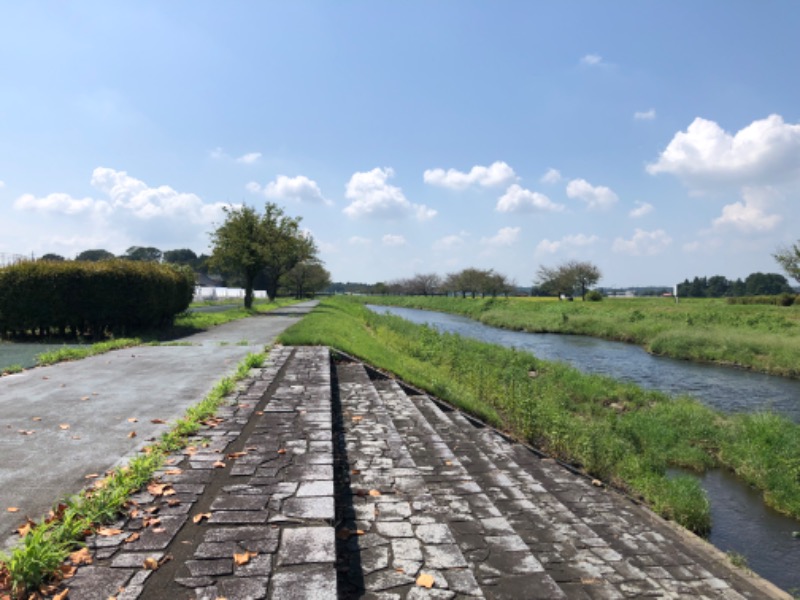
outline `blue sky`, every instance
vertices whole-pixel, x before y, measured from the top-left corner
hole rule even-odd
[[[0,253],[74,255],[92,247],[119,253],[134,245],[209,251],[209,232],[222,220],[224,205],[279,203],[311,232],[335,281],[376,282],[430,272],[444,274],[468,267],[493,268],[528,286],[540,265],[552,266],[568,259],[591,260],[603,271],[602,286],[667,285],[698,275],[744,277],[755,271],[780,271],[771,256],[777,246],[800,239],[800,35],[800,4],[791,1],[487,2],[461,0],[429,2],[5,2],[0,20]]]

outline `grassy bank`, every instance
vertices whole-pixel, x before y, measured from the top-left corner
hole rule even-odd
[[[272,301],[258,301],[254,302],[252,309],[247,309],[242,306],[236,306],[225,310],[214,312],[198,312],[190,311],[178,316],[175,320],[174,328],[182,334],[188,332],[204,330],[233,321],[264,313],[295,304],[302,301],[290,298],[278,298]]]
[[[710,525],[708,500],[694,477],[667,478],[667,468],[677,466],[700,471],[716,465],[729,468],[763,491],[768,505],[800,519],[800,428],[777,415],[724,416],[689,398],[674,398],[600,376],[583,374],[566,365],[541,361],[532,355],[447,334],[394,317],[372,313],[357,300],[338,298],[326,300],[313,312],[279,338],[285,344],[323,344],[333,346],[384,369],[464,409],[563,460],[580,465],[587,472],[645,499],[658,513],[700,533],[707,531]]]
[[[91,488],[56,505],[56,509],[46,518],[36,523],[28,522],[29,527],[18,544],[7,553],[0,554],[0,597],[26,598],[39,596],[35,593],[48,581],[57,583],[59,568],[73,551],[81,547],[85,537],[116,518],[128,503],[129,496],[146,484],[163,465],[167,455],[186,446],[188,439],[199,431],[203,422],[212,417],[235,387],[236,382],[248,376],[250,369],[263,365],[266,355],[261,353],[248,355],[239,365],[235,374],[222,379],[200,403],[188,409],[183,417],[158,441],[145,449],[143,454],[137,455],[124,467],[118,468]]]
[[[578,334],[639,344],[652,353],[688,360],[734,365],[766,373],[800,378],[800,306],[732,305],[721,299],[682,299],[678,305],[671,298],[606,299],[601,302],[560,302],[554,299],[513,298],[481,299],[436,297],[367,297],[371,303],[427,309],[467,316],[492,326],[521,331]]]

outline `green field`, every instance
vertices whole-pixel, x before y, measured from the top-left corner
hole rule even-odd
[[[674,398],[601,376],[584,374],[564,364],[541,361],[531,354],[437,332],[431,327],[415,325],[396,317],[376,314],[364,307],[360,299],[338,297],[323,301],[317,309],[282,335],[280,341],[286,344],[321,344],[338,348],[389,372],[471,413],[554,456],[582,467],[586,472],[644,499],[656,511],[701,534],[711,526],[708,500],[695,477],[668,477],[669,467],[682,467],[697,471],[718,466],[732,470],[763,493],[766,503],[780,511],[800,519],[800,427],[781,417],[769,414],[723,416],[688,397]],[[531,310],[521,301],[499,302],[519,311]],[[489,302],[465,302],[465,306],[488,308]],[[560,307],[554,302],[544,310]]]
[[[369,296],[369,303],[433,310],[467,316],[488,325],[521,331],[578,334],[638,344],[651,353],[687,360],[733,365],[776,375],[800,378],[800,306],[745,305],[729,304],[723,299],[681,299],[677,305],[672,298],[655,298],[605,299],[601,302],[561,302],[555,299],[511,298],[478,299],[445,297],[391,297]]]

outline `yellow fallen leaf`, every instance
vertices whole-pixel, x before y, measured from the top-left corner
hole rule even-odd
[[[91,473],[84,476],[84,479],[95,479],[101,476],[97,473]]]
[[[421,587],[424,587],[429,589],[433,587],[435,581],[433,576],[429,574],[422,574],[416,579],[416,584]]]
[[[234,553],[234,562],[237,566],[241,566],[247,564],[251,559],[257,555],[257,552],[246,551],[243,553]]]
[[[9,507],[5,510],[7,510],[7,512],[14,513],[18,512],[21,510],[17,507]]]
[[[222,461],[216,461],[211,465],[215,468],[225,468],[226,464]]]
[[[25,523],[21,526],[16,529],[19,536],[24,538],[35,526],[35,523],[28,518]]]
[[[379,490],[375,489],[371,489],[369,492],[369,496],[376,497],[381,496],[381,492]]]
[[[70,429],[70,425],[68,424],[59,424],[59,429],[64,430],[68,430]]]
[[[132,418],[128,418],[127,421],[131,423],[135,423],[138,422],[138,419],[134,417],[130,417]]]
[[[86,564],[91,564],[93,560],[92,556],[87,547],[85,547],[73,552],[69,556],[70,561],[76,566]]]
[[[158,560],[152,557],[148,557],[143,561],[143,566],[145,569],[154,571],[159,568]]]
[[[34,417],[33,416],[32,421],[37,421],[37,422],[42,420],[42,417]]]
[[[140,533],[138,532],[134,532],[123,541],[126,543],[130,543],[134,542],[140,538]]]
[[[359,415],[355,416],[353,416],[352,419],[353,422],[358,422],[362,420],[363,420],[363,416]]]
[[[200,523],[201,521],[205,519],[206,520],[210,519],[211,515],[210,511],[209,513],[199,513],[194,516],[193,515],[192,521],[196,524]]]

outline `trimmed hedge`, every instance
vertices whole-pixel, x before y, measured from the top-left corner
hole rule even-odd
[[[189,269],[149,262],[111,260],[98,262],[69,261],[63,262],[38,261],[21,263],[0,269],[0,335],[51,334],[91,335],[97,339],[109,334],[126,334],[171,324],[175,315],[186,310],[192,299],[194,288],[194,277]]]

